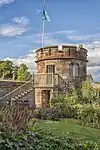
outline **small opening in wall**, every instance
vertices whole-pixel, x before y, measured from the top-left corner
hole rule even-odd
[[[41,54],[43,52],[43,48],[41,48]]]
[[[48,54],[51,55],[51,49],[50,47]]]
[[[46,107],[50,107],[50,90],[42,90],[42,96],[43,106]]]

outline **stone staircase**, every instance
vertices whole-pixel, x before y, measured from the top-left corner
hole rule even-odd
[[[69,85],[65,79],[63,79],[63,77],[58,74],[55,74],[54,79],[54,91],[58,91],[58,94],[61,95],[67,94],[70,90],[70,89]]]
[[[45,88],[46,89],[52,89],[53,91],[53,93],[59,93],[59,95],[64,94],[66,94],[69,90],[69,85],[65,79],[64,80],[62,76],[58,74],[48,73],[39,73],[35,75],[34,76],[34,87],[36,88],[40,88],[41,90]]]
[[[31,80],[27,82],[14,90],[4,96],[0,98],[0,105],[5,104],[11,104],[12,106],[12,103],[15,103],[29,106],[29,102],[30,103],[28,98],[28,94],[29,96],[31,92],[33,97],[33,90],[34,92],[33,88],[34,90],[33,85],[33,80]],[[33,101],[33,98],[32,99]]]
[[[38,74],[34,75],[33,79],[23,84],[17,88],[13,90],[7,94],[0,98],[0,106],[4,105],[5,104],[13,105],[11,104],[15,103],[19,105],[24,105],[30,107],[35,108],[35,89],[40,88],[42,90],[44,89],[49,90],[47,89],[53,90],[53,94],[62,95],[68,93],[69,89],[69,84],[58,74],[50,74],[46,73],[44,74]]]

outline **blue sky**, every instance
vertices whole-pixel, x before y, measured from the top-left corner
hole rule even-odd
[[[46,22],[45,27],[45,45],[56,44],[78,44],[80,43],[84,45],[89,51],[89,58],[90,62],[88,66],[88,71],[94,75],[98,73],[98,75],[95,79],[99,79],[99,69],[100,63],[99,59],[100,55],[100,6],[100,0],[46,0],[46,5],[47,11],[51,19],[51,22]],[[8,57],[15,60],[15,59],[19,61],[23,57],[28,57],[34,50],[35,49],[41,47],[41,38],[40,34],[41,30],[41,13],[43,4],[43,0],[0,0],[0,59],[8,58]]]

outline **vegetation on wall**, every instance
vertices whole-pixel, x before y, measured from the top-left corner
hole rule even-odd
[[[92,104],[95,100],[99,99],[98,95],[99,97],[98,92],[98,91],[92,87],[91,81],[88,79],[87,80],[83,82],[82,87],[82,94],[81,98],[82,96],[82,100],[85,104],[86,103]]]

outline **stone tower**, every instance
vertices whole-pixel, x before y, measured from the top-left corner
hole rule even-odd
[[[63,45],[60,46],[56,45],[54,46],[48,46],[43,48],[43,49],[41,48],[36,51],[36,55],[37,71],[37,76],[35,80],[39,83],[35,85],[35,99],[36,107],[46,107],[49,102],[50,99],[55,90],[55,85],[60,85],[60,90],[64,91],[64,86],[62,87],[65,81],[69,86],[69,88],[75,87],[79,87],[81,83],[85,78],[87,74],[87,49],[83,48],[84,47],[80,45],[79,47],[75,46]],[[47,78],[49,83],[53,82],[51,87],[50,84],[43,84],[47,82]],[[42,86],[39,86],[39,85],[42,80]],[[62,82],[62,86],[60,83]],[[61,80],[62,78],[62,81],[59,81]],[[58,93],[59,95],[59,90]],[[57,76],[58,74],[58,78]],[[41,77],[41,81],[40,79]]]

